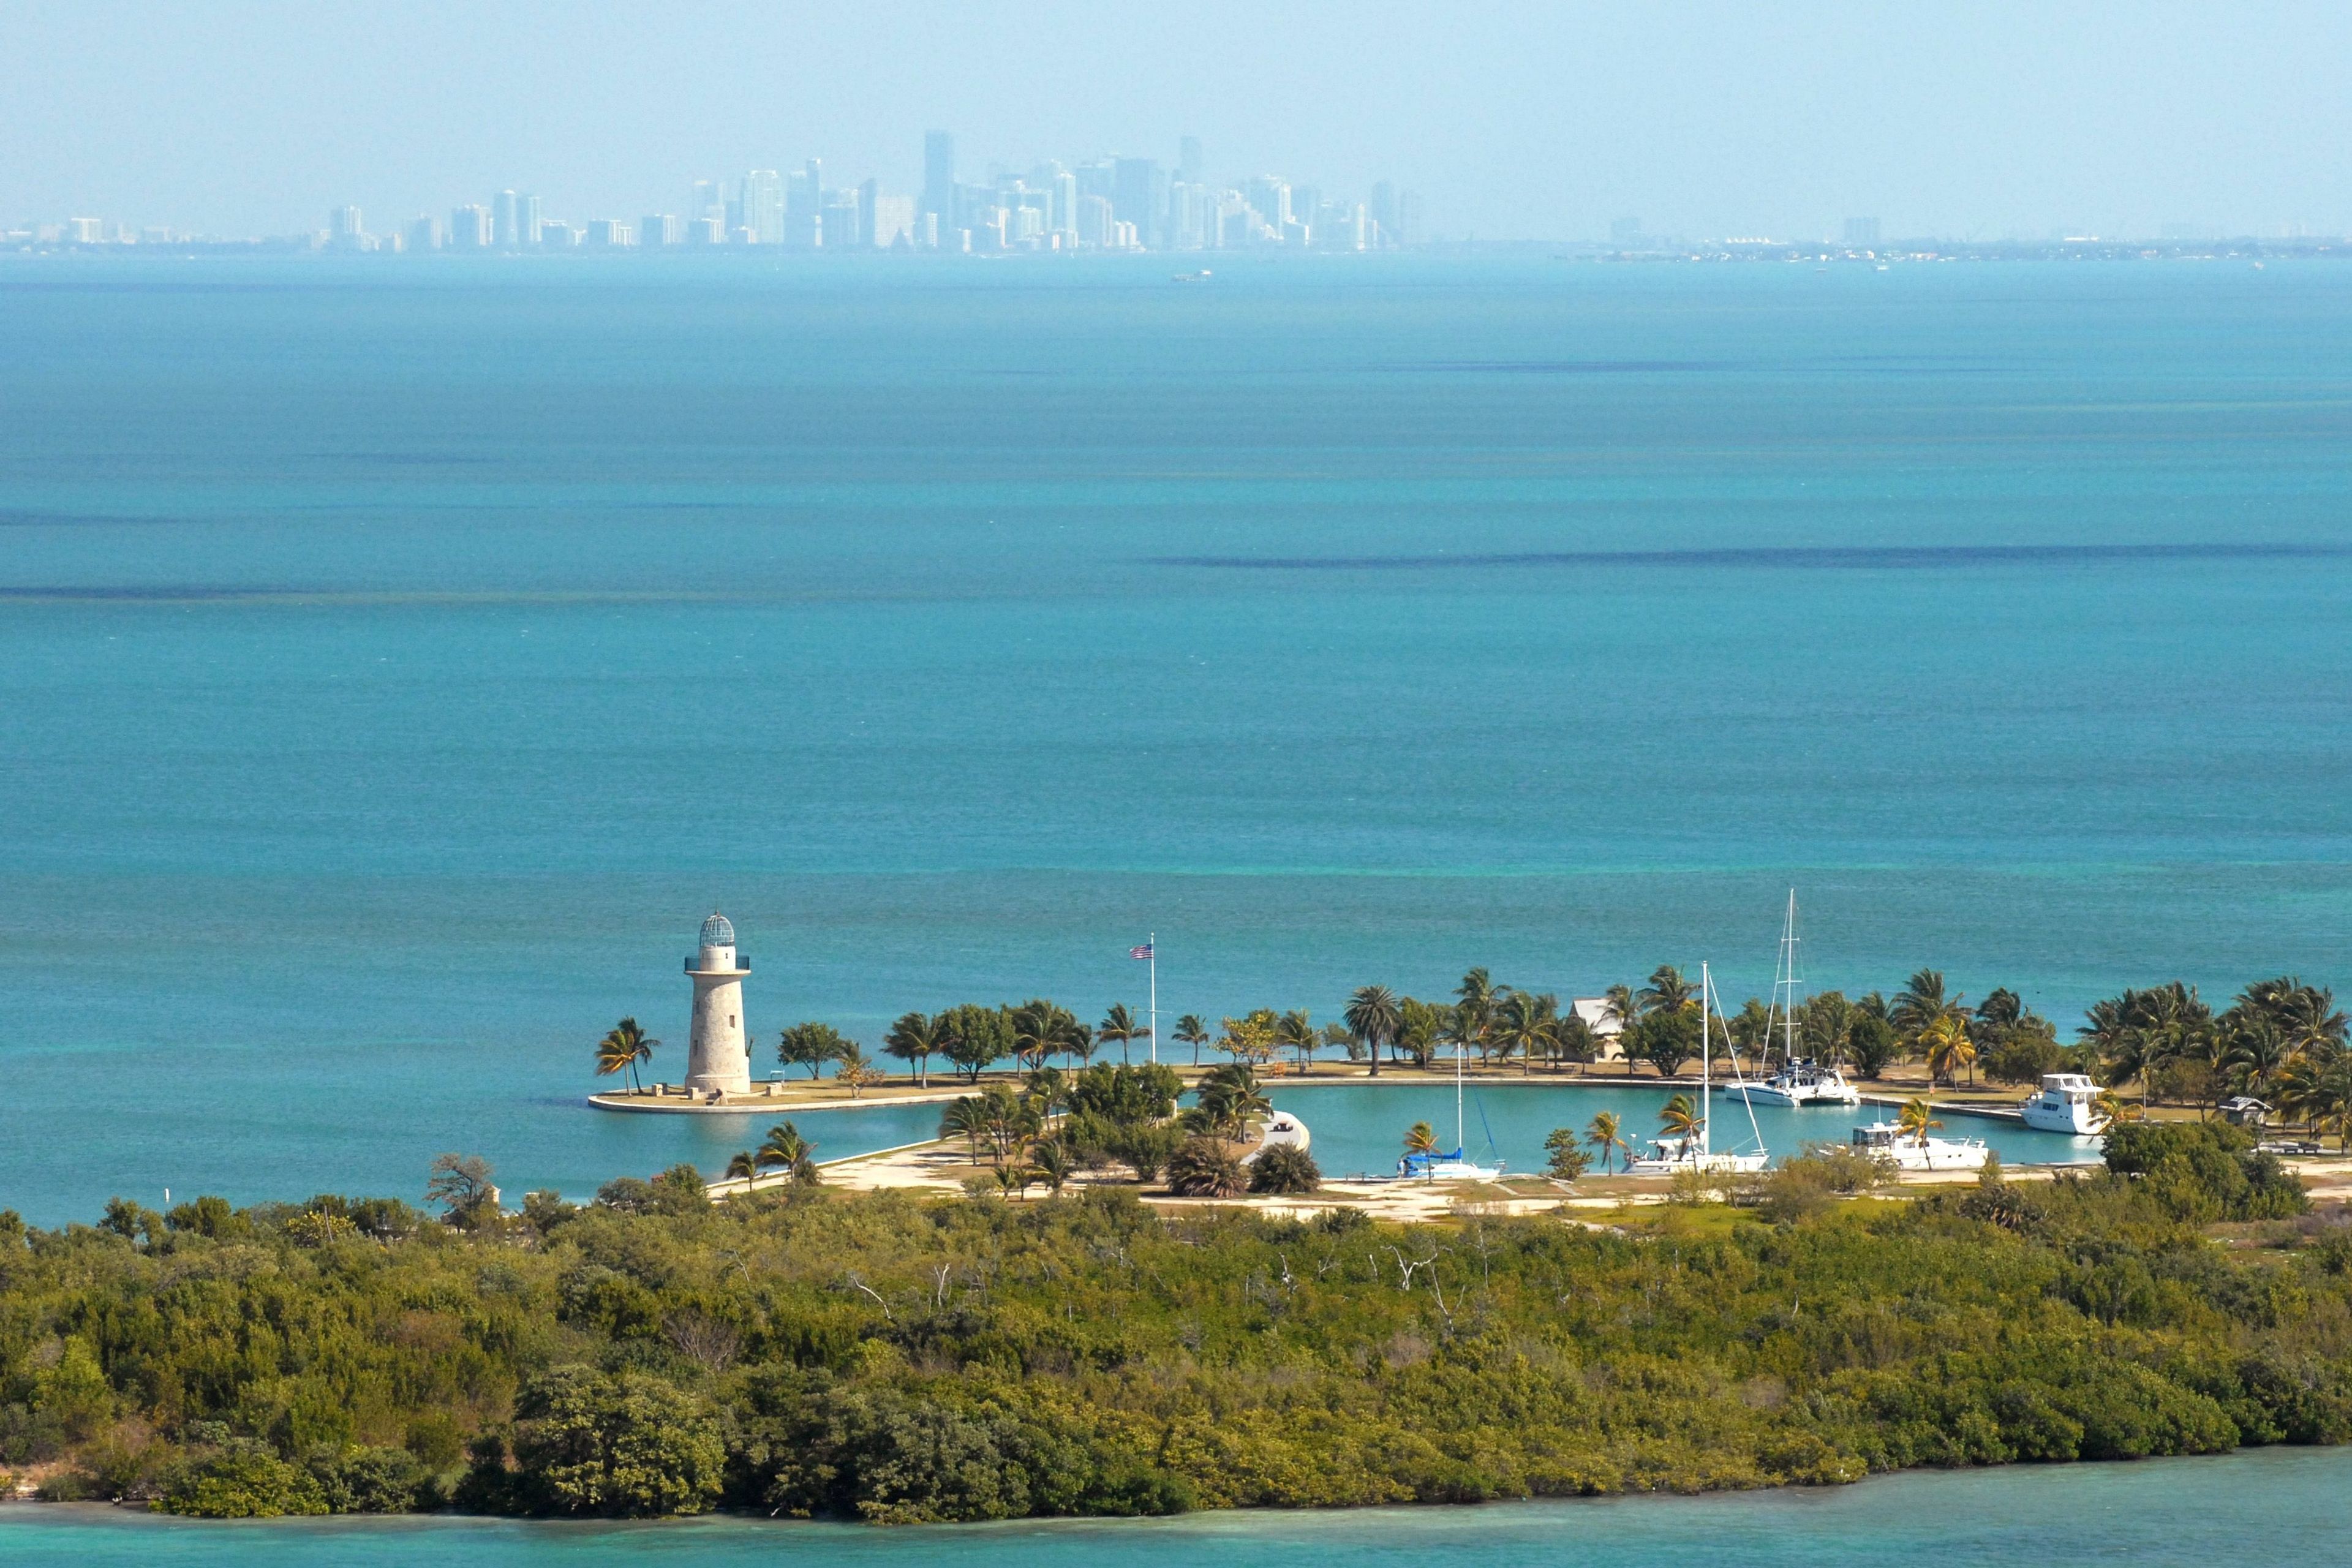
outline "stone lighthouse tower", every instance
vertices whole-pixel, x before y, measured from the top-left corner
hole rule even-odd
[[[749,1091],[749,1062],[741,984],[751,967],[749,956],[738,952],[734,930],[724,915],[715,912],[701,925],[698,952],[686,961],[685,970],[694,987],[686,1088],[691,1094],[743,1094]]]

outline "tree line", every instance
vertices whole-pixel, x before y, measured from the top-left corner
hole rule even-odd
[[[435,1510],[602,1518],[740,1510],[908,1522],[1255,1506],[1314,1507],[1839,1482],[1906,1467],[2131,1458],[2352,1437],[2352,1237],[2237,1127],[2192,1121],[2119,1127],[2097,1172],[2026,1186],[1990,1173],[1965,1192],[1857,1208],[1837,1196],[1864,1173],[1821,1155],[1790,1162],[1742,1206],[1702,1214],[1696,1195],[1595,1228],[1547,1216],[1391,1226],[1339,1207],[1308,1223],[1232,1208],[1153,1212],[1119,1186],[1024,1202],[844,1192],[796,1182],[714,1205],[691,1170],[610,1184],[587,1205],[536,1192],[507,1213],[484,1164],[436,1162],[433,1217],[395,1198],[332,1196],[240,1207],[206,1196],[160,1214],[118,1198],[97,1222],[42,1229],[0,1213],[0,1468],[37,1476],[45,1497],[118,1499],[205,1516]],[[1071,1087],[1062,1120],[1149,1121],[1169,1101],[1143,1068]]]
[[[1427,1068],[1457,1052],[1485,1066],[1584,1067],[1612,1054],[1665,1077],[1680,1076],[1708,1049],[1752,1072],[1790,1053],[1876,1079],[1895,1064],[1921,1061],[1937,1084],[1986,1078],[2027,1086],[2051,1071],[2080,1071],[2112,1089],[2138,1085],[2142,1100],[2213,1106],[2232,1093],[2278,1100],[2281,1109],[2342,1134],[2352,1131],[2352,1058],[2347,1058],[2347,1021],[2329,991],[2287,974],[2252,983],[2218,1013],[2184,982],[2129,990],[2092,1005],[2070,1043],[2009,987],[1996,987],[1971,1006],[1937,969],[1920,969],[1892,994],[1819,991],[1783,1018],[1753,996],[1702,1040],[1697,984],[1674,965],[1659,965],[1642,984],[1609,986],[1598,1026],[1551,994],[1496,983],[1484,967],[1468,970],[1450,997],[1428,1002],[1376,984],[1354,991],[1339,1018],[1318,1025],[1308,1010],[1260,1008],[1218,1021],[1184,1014],[1171,1032],[1198,1066],[1204,1047],[1256,1069],[1289,1056],[1303,1070],[1321,1051],[1339,1050],[1376,1075],[1387,1065]],[[1060,1003],[1037,999],[902,1014],[885,1033],[880,1048],[925,1085],[934,1057],[972,1083],[1001,1061],[1032,1072],[1057,1060],[1076,1070],[1114,1044],[1126,1062],[1150,1029],[1122,1004],[1090,1026]],[[778,1061],[818,1074],[830,1063],[855,1091],[877,1076],[863,1047],[826,1023],[804,1021],[781,1032]],[[597,1046],[599,1072],[633,1071],[659,1045],[626,1018]]]

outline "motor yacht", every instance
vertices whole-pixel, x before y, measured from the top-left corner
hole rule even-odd
[[[2105,1132],[2108,1118],[2098,1110],[2097,1101],[2102,1092],[2088,1076],[2077,1073],[2050,1073],[2042,1076],[2040,1089],[2022,1102],[2021,1112],[2025,1124],[2039,1130],[2084,1136],[2095,1136]]]
[[[1882,1121],[1853,1128],[1851,1147],[1903,1172],[1981,1171],[1992,1152],[1982,1139],[1949,1139],[1907,1132],[1895,1123]]]

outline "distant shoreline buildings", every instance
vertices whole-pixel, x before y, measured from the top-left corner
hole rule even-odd
[[[1401,248],[1422,238],[1420,197],[1383,180],[1356,201],[1270,174],[1226,184],[1203,177],[1200,141],[1185,136],[1172,167],[1154,158],[1118,156],[992,171],[985,183],[962,179],[952,132],[933,130],[924,136],[923,186],[917,195],[887,194],[873,178],[829,186],[822,162],[812,158],[796,170],[752,169],[733,179],[695,182],[683,211],[572,220],[546,213],[540,195],[510,188],[441,216],[419,214],[378,235],[356,205],[334,208],[323,231],[244,245],[359,253],[486,252],[770,247],[791,251],[1018,253],[1187,251],[1254,248],[1361,251]],[[98,218],[75,217],[0,235],[13,247],[64,248],[139,244],[191,246],[215,243],[164,229],[135,229]]]
[[[1235,251],[1360,253],[1418,249],[1539,252],[1573,261],[1903,261],[2211,258],[2352,255],[2352,241],[2291,228],[2273,238],[2192,232],[2198,226],[2166,224],[2158,239],[2052,233],[2045,238],[1984,241],[1885,237],[1877,216],[1847,216],[1834,237],[1687,238],[1652,231],[1633,216],[1611,220],[1606,241],[1440,240],[1426,231],[1420,196],[1384,179],[1357,199],[1272,174],[1223,182],[1205,176],[1200,140],[1182,136],[1174,163],[1134,155],[992,168],[983,182],[964,179],[954,133],[937,129],[924,134],[921,186],[914,195],[885,193],[877,178],[829,186],[822,161],[692,182],[682,210],[574,220],[548,213],[539,194],[515,189],[372,232],[359,205],[334,207],[324,228],[266,238],[222,239],[87,216],[0,229],[0,252],[99,251],[137,247],[229,253],[511,254],[648,251],[956,254],[991,256]]]

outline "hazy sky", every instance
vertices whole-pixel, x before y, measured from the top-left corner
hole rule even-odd
[[[512,186],[541,192],[548,216],[573,220],[682,209],[690,181],[823,157],[830,184],[877,174],[887,190],[914,191],[926,127],[959,132],[964,173],[1120,151],[1173,158],[1180,134],[1199,135],[1215,177],[1269,172],[1355,195],[1383,175],[1423,192],[1429,226],[1444,235],[1596,237],[1622,214],[1670,233],[1821,237],[1848,215],[1879,215],[1889,235],[2152,234],[2175,222],[2235,233],[2352,230],[2352,4],[1973,3],[1312,4],[1270,1],[785,4],[287,3],[0,0],[0,224],[91,216],[234,235],[320,227],[331,205],[357,202],[373,228]]]

